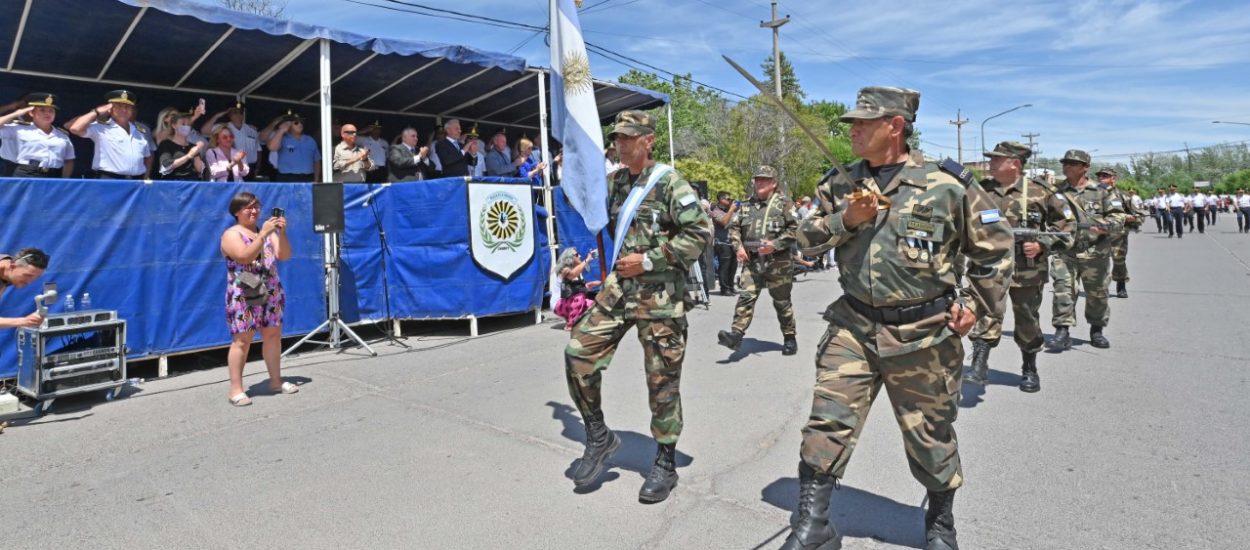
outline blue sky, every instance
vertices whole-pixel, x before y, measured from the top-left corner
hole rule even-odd
[[[782,29],[781,43],[810,99],[830,99],[852,104],[858,87],[869,85],[903,85],[923,92],[918,122],[928,155],[956,157],[955,110],[972,121],[963,127],[964,159],[978,159],[980,124],[986,117],[1021,104],[1033,105],[987,122],[986,145],[1036,132],[1043,156],[1057,156],[1070,147],[1091,150],[1096,162],[1127,161],[1127,153],[1172,150],[1250,139],[1250,126],[1211,124],[1211,120],[1250,121],[1250,1],[1095,1],[1045,2],[881,0],[874,2],[781,0],[778,12],[794,19]],[[769,16],[769,3],[765,0],[586,0],[582,23],[587,41],[739,94],[749,95],[753,89],[719,58],[723,53],[754,69],[771,53],[771,33],[757,24]],[[523,56],[533,65],[549,66],[545,41],[534,33],[400,13],[339,0],[289,0],[286,15],[295,20],[377,36],[456,43]],[[547,21],[547,0],[414,0],[428,5],[541,26]],[[599,78],[613,79],[629,68],[592,54],[592,72]],[[388,0],[360,0],[385,6]]]

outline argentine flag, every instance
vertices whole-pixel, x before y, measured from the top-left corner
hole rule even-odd
[[[574,0],[551,0],[551,26],[550,41],[551,63],[551,116],[552,136],[563,144],[563,179],[561,186],[574,208],[582,217],[588,229],[595,234],[607,225],[607,200],[608,190],[604,161],[602,133],[588,58]]]

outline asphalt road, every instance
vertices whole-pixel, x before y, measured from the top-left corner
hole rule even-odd
[[[483,337],[428,336],[410,339],[415,351],[380,344],[381,358],[313,352],[286,362],[286,375],[303,386],[297,396],[255,394],[253,407],[228,406],[224,366],[145,383],[114,403],[92,396],[61,400],[47,417],[10,427],[0,438],[0,517],[6,548],[318,548],[721,549],[777,548],[785,537],[797,494],[798,433],[810,407],[815,343],[824,329],[818,313],[838,294],[835,271],[804,277],[795,288],[801,354],[781,357],[779,329],[766,299],[739,354],[715,345],[715,332],[729,325],[734,299],[714,296],[710,309],[693,312],[683,385],[686,426],[679,448],[680,484],[667,503],[640,505],[635,496],[654,455],[639,345],[631,332],[605,376],[605,415],[624,443],[601,484],[579,495],[568,476],[585,434],[565,389],[561,353],[567,335],[556,323],[490,322]],[[1148,231],[1132,236],[1130,299],[1113,299],[1110,351],[1091,348],[1082,316],[1073,351],[1039,358],[1043,392],[1029,395],[1017,391],[1019,355],[1007,337],[991,357],[992,383],[983,394],[966,385],[957,426],[967,481],[954,506],[963,549],[1229,549],[1250,547],[1250,427],[1247,335],[1250,322],[1250,236],[1233,233],[1235,220],[1226,214],[1213,231],[1175,241]],[[887,397],[882,393],[833,503],[833,519],[851,549],[921,547],[924,489],[910,477]],[[251,362],[247,382],[260,391],[266,383],[261,364]]]

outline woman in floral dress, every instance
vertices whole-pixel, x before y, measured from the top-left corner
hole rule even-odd
[[[269,374],[270,390],[276,393],[289,394],[299,392],[296,385],[282,380],[280,372],[281,338],[285,296],[277,270],[277,261],[287,261],[292,255],[289,241],[285,233],[286,221],[284,217],[270,217],[258,230],[257,225],[261,210],[260,200],[251,193],[239,192],[231,199],[229,210],[238,223],[222,233],[220,247],[227,266],[226,315],[232,341],[228,356],[230,403],[236,406],[251,405],[251,400],[242,386],[242,377],[250,346],[258,329],[262,340],[262,354]]]

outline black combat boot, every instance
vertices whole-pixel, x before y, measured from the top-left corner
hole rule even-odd
[[[926,550],[958,550],[953,513],[953,498],[956,490],[951,490],[940,492],[928,491],[928,498],[929,502],[925,517]]]
[[[1116,294],[1118,298],[1124,299],[1128,298],[1128,294],[1126,288],[1126,281],[1116,281],[1117,294]]]
[[[584,454],[573,473],[575,485],[579,487],[591,484],[603,473],[605,463],[620,446],[620,439],[607,427],[602,418],[587,420],[586,427],[587,444]]]
[[[736,330],[728,331],[721,330],[718,334],[718,340],[719,344],[732,350],[736,351],[740,348],[742,339],[745,334]]]
[[[678,475],[675,470],[675,444],[659,444],[654,465],[641,488],[639,494],[639,501],[648,504],[657,503],[663,501],[668,497],[671,490],[677,485]]]
[[[1105,349],[1110,348],[1110,342],[1103,334],[1103,327],[1097,326],[1092,326],[1090,332],[1090,344],[1096,348]]]
[[[785,335],[782,354],[787,356],[797,354],[798,348],[796,338],[794,335]]]
[[[973,350],[971,362],[971,370],[964,376],[964,380],[970,383],[981,385],[986,385],[988,382],[988,360],[990,349],[988,342],[978,339],[973,339],[972,344]]]
[[[1019,389],[1024,392],[1033,393],[1040,391],[1040,378],[1038,374],[1036,363],[1036,352],[1022,352],[1023,359],[1022,372],[1022,379],[1019,385]]]
[[[1071,348],[1071,339],[1069,333],[1069,328],[1064,326],[1058,326],[1050,343],[1051,348],[1058,351],[1063,351]]]
[[[839,550],[842,546],[840,537],[829,521],[829,509],[832,492],[836,486],[834,476],[819,473],[802,461],[799,467],[799,500],[797,521],[793,524],[791,533],[783,545],[782,550]]]

